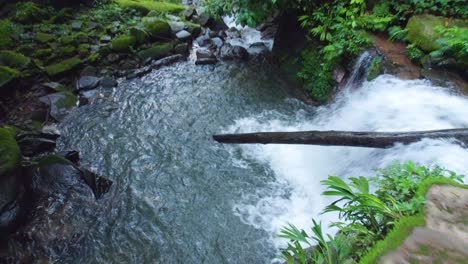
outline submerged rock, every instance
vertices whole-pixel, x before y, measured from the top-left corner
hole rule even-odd
[[[112,88],[117,86],[118,84],[116,80],[114,78],[110,77],[103,77],[100,81],[100,85],[104,88]]]

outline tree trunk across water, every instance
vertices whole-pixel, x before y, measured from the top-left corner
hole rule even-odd
[[[302,144],[311,145],[334,146],[346,146],[376,148],[385,148],[392,147],[395,143],[407,144],[419,141],[424,138],[433,139],[454,139],[464,143],[468,142],[468,129],[453,129],[406,132],[362,132],[340,131],[310,131],[288,132],[264,132],[240,134],[230,134],[214,135],[213,139],[220,143],[233,144]]]

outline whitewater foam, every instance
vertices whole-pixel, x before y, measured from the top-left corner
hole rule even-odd
[[[284,241],[274,237],[285,224],[291,223],[302,229],[309,230],[312,218],[322,220],[325,225],[336,219],[336,215],[319,215],[320,211],[332,201],[320,195],[323,189],[319,182],[333,174],[341,177],[358,176],[372,176],[377,168],[387,166],[393,162],[411,160],[425,165],[438,164],[462,174],[468,174],[468,150],[456,142],[444,140],[424,140],[410,145],[397,145],[388,149],[380,149],[291,145],[251,145],[231,146],[245,158],[268,165],[276,176],[276,180],[263,190],[259,190],[254,194],[247,194],[233,209],[244,222],[269,232],[275,244],[279,247]],[[383,75],[370,82],[365,82],[360,89],[343,91],[331,105],[317,108],[315,116],[299,114],[287,120],[277,112],[278,118],[271,118],[275,113],[263,113],[238,120],[224,132],[324,130],[374,131],[409,131],[468,127],[468,99],[445,88],[435,86],[426,80],[404,81],[389,75]]]

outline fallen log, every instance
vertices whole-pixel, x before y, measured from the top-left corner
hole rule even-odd
[[[310,131],[288,132],[264,132],[240,134],[228,134],[214,135],[213,139],[220,143],[233,144],[299,144],[329,146],[346,146],[376,148],[388,148],[397,143],[406,144],[417,142],[425,138],[432,139],[454,139],[464,143],[468,142],[468,129],[465,128],[461,129],[453,129],[406,132],[362,132],[340,131]]]

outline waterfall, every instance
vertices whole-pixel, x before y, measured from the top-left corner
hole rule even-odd
[[[468,174],[468,150],[456,142],[440,140],[424,140],[407,146],[397,145],[388,149],[375,149],[344,147],[333,147],[290,145],[248,145],[236,146],[245,158],[254,160],[267,166],[274,172],[276,179],[268,188],[244,196],[243,200],[234,206],[234,210],[244,222],[270,232],[273,241],[279,246],[286,241],[274,237],[287,222],[305,230],[310,230],[312,218],[322,220],[325,226],[338,219],[336,215],[319,215],[323,208],[332,201],[328,198],[320,195],[324,189],[319,183],[330,175],[334,175],[345,178],[352,176],[373,176],[376,168],[385,167],[395,161],[403,162],[408,160],[427,165],[438,164],[461,174]],[[343,89],[331,105],[319,107],[314,115],[310,116],[299,111],[296,116],[285,118],[278,115],[263,113],[253,116],[236,120],[235,124],[228,128],[226,132],[283,131],[318,130],[381,131],[403,131],[460,128],[468,127],[468,98],[453,93],[446,88],[435,86],[426,80],[402,81],[390,75],[383,75],[370,82],[364,81],[355,89]],[[370,56],[365,53],[359,58],[348,84],[348,88],[361,80]]]

